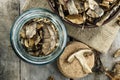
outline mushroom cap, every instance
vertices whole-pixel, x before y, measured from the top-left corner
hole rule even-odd
[[[77,51],[81,49],[85,49],[83,48],[87,49],[85,48],[90,49],[88,46],[80,42],[72,42],[69,44],[68,45],[65,49],[61,56],[59,57],[58,62],[58,67],[60,71],[65,77],[72,78],[77,78],[86,77],[84,76],[89,75],[84,72],[80,63],[77,59],[73,59],[75,60],[71,63],[68,63],[67,60],[70,55]],[[86,57],[85,58],[89,67],[92,69],[94,65],[94,54],[91,55]]]

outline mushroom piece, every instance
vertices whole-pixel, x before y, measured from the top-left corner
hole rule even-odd
[[[75,58],[78,59],[78,60],[82,66],[84,72],[87,73],[92,73],[92,70],[91,69],[86,62],[86,60],[84,56],[85,52],[86,54],[90,54],[94,52],[93,51],[88,49],[82,49],[84,50],[80,50],[76,52],[69,56],[69,58],[67,60],[70,64]]]
[[[117,20],[117,24],[120,25],[120,16],[118,16]]]
[[[58,0],[59,4],[64,5],[65,5],[65,1],[63,0]]]
[[[91,17],[94,18],[96,18],[100,16],[94,12],[96,11],[94,11],[90,9],[89,9],[86,14]]]
[[[87,0],[89,4],[89,8],[93,10],[95,10],[95,7],[99,6],[95,0]]]
[[[114,66],[113,71],[107,72],[106,71],[106,75],[111,79],[109,80],[120,80],[120,62],[117,62]]]
[[[70,15],[77,14],[78,14],[78,10],[76,6],[75,5],[74,0],[69,0],[67,3],[67,7]]]
[[[111,2],[104,0],[103,1],[103,2],[99,5],[104,7],[108,9],[109,9],[110,5],[108,4]]]
[[[119,80],[120,78],[120,62],[117,62],[114,67],[113,72],[114,72],[114,76],[115,80]]]
[[[115,58],[120,56],[120,49],[118,49],[114,54],[114,56]]]
[[[120,80],[120,62],[117,62],[114,66],[112,70],[111,71],[105,70],[105,75],[109,77],[110,79],[111,80]]]
[[[96,14],[98,16],[96,17],[100,17],[104,14],[104,10],[103,9],[99,7],[98,3],[94,0],[88,0],[89,7],[91,10],[89,14],[91,14],[92,16],[92,14]],[[93,13],[93,12],[94,12],[95,13]],[[87,14],[88,14],[88,13],[87,12]],[[92,12],[92,13],[91,13],[91,12]]]
[[[45,32],[43,43],[44,43],[42,47],[42,51],[44,55],[48,55],[50,53],[54,50],[57,45],[58,47],[57,42],[57,33],[55,27],[54,29],[54,25],[50,24],[48,25],[46,24],[44,28],[43,29],[44,33]],[[49,33],[49,34],[48,35],[48,33]]]
[[[26,26],[26,36],[27,38],[31,38],[36,34],[36,30],[37,24],[36,23]]]
[[[85,11],[89,8],[87,0],[86,2],[83,2],[79,0],[74,0],[75,5],[78,10],[79,13],[81,13]]]
[[[101,20],[96,23],[97,26],[101,26],[111,15],[113,13],[119,8],[120,2],[119,0],[117,1],[119,2],[115,2],[114,5],[113,9],[107,12],[106,11],[106,15],[105,13],[101,18]]]
[[[84,21],[83,17],[81,16],[83,15],[69,15],[65,17],[65,18],[73,23],[80,24],[82,24]]]
[[[63,19],[64,17],[64,13],[63,12],[62,5],[59,5],[59,7],[58,12],[59,10],[59,14]]]
[[[25,30],[23,28],[20,32],[20,36],[21,38],[25,38],[26,37],[25,32]]]

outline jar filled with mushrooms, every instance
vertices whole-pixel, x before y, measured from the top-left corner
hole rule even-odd
[[[41,65],[46,64],[53,61],[60,56],[64,49],[66,45],[67,41],[67,33],[64,25],[62,21],[59,16],[58,16],[52,12],[48,10],[41,8],[33,8],[23,13],[17,18],[12,27],[10,33],[10,39],[12,47],[15,52],[18,56],[19,57],[25,61],[30,63],[35,64]]]

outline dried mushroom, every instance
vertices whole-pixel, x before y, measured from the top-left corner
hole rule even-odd
[[[74,23],[78,24],[82,24],[84,21],[83,17],[80,15],[68,15],[67,17],[66,15],[66,19]]]
[[[94,55],[94,51],[86,45],[80,42],[74,41],[73,41],[69,43],[66,47],[64,51],[60,57],[59,58],[57,64],[60,71],[65,77],[73,79],[80,78],[82,78],[86,76],[91,73],[92,73],[92,69],[94,66],[94,60],[95,62],[94,58],[95,59]]]
[[[114,57],[119,57],[120,55],[120,49],[119,49],[114,53]]]
[[[58,45],[59,38],[58,36],[58,32],[54,25],[49,19],[45,18],[36,18],[34,19],[33,19],[29,21],[24,25],[20,31],[20,41],[23,46],[25,49],[30,55],[38,57],[39,56],[49,55],[52,51],[53,52]]]
[[[115,80],[119,80],[120,78],[120,62],[119,62],[117,63],[116,63],[113,70],[114,74],[114,76]]]
[[[66,3],[68,10],[69,14],[71,15],[75,14],[78,14],[78,10],[74,2],[74,0],[68,0],[67,5]]]
[[[106,74],[110,79],[111,80],[120,80],[120,62],[117,62],[114,66],[112,71],[106,72]]]
[[[118,16],[117,20],[117,24],[120,25],[120,16]]]
[[[87,56],[92,55],[90,54],[94,52],[93,51],[88,49],[82,49],[84,50],[80,50],[76,52],[69,56],[69,57],[67,61],[70,63],[71,63],[76,57],[82,66],[84,72],[87,73],[92,73],[92,70],[91,69],[86,62],[85,56]]]
[[[104,22],[106,20],[111,16],[109,15],[113,15],[111,14],[119,8],[120,4],[119,5],[120,1],[120,0],[51,0],[53,4],[53,1],[54,3],[54,5],[53,5],[54,9],[58,11],[60,16],[67,21],[69,21],[76,24],[80,24],[84,25],[85,24],[96,24],[97,26],[101,26]],[[117,9],[113,9],[116,8],[117,8]],[[89,19],[88,17],[89,15]]]

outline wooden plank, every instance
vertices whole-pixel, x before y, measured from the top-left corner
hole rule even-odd
[[[22,61],[21,62],[21,80],[48,80],[46,79],[50,76],[54,76],[55,80],[64,80],[68,78],[66,78],[62,75],[60,73],[58,70],[57,65],[55,63],[57,62],[50,63],[52,64],[42,65],[34,65],[26,63]]]
[[[10,29],[14,20],[15,20],[16,16],[20,15],[19,14],[19,1],[17,0],[0,0],[0,80],[20,80],[19,60],[18,58],[13,51],[13,50],[10,45],[10,41],[9,37]]]

